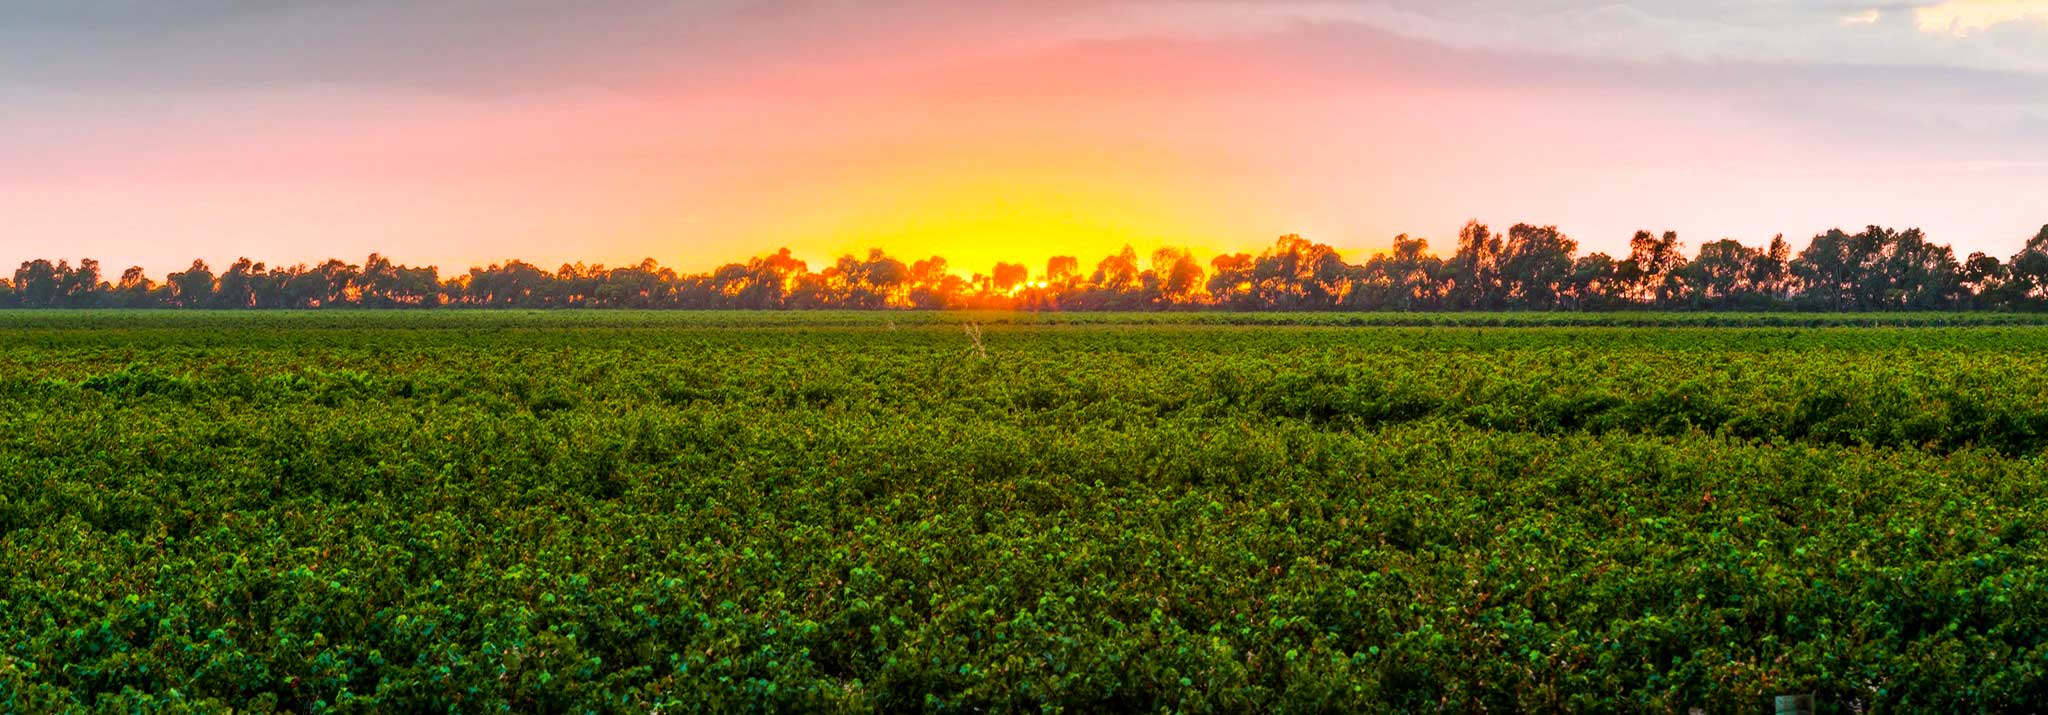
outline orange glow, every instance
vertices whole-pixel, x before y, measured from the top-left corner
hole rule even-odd
[[[1694,236],[1809,235],[1846,222],[1921,226],[1964,251],[2012,252],[2011,239],[2036,225],[2045,172],[2027,101],[2001,99],[1954,110],[1969,121],[1945,121],[1946,88],[1919,99],[1887,84],[1874,100],[1853,87],[1778,95],[1759,87],[1839,85],[1798,67],[1604,61],[1460,46],[1375,27],[1405,21],[1357,3],[764,3],[778,8],[726,13],[722,3],[642,3],[647,27],[608,25],[636,14],[560,4],[583,23],[548,23],[511,52],[482,30],[416,64],[377,64],[401,42],[311,68],[288,56],[280,69],[182,66],[196,54],[125,42],[90,48],[109,57],[151,50],[172,66],[151,82],[0,82],[1,266],[62,250],[167,274],[200,255],[219,265],[247,255],[288,263],[381,252],[453,270],[519,258],[547,268],[577,260],[627,266],[649,256],[683,271],[704,271],[782,245],[815,269],[878,246],[906,260],[945,255],[945,272],[966,279],[1013,260],[1040,276],[1052,257],[1077,256],[1081,274],[1121,247],[1183,246],[1202,256],[1262,249],[1272,236],[1301,231],[1351,256],[1369,255],[1400,233],[1445,235],[1472,218],[1556,223],[1593,251],[1620,252],[1641,225],[1672,226]],[[1994,27],[2048,16],[2048,0],[1939,0],[1914,9],[1915,40],[1944,47],[1994,39]],[[1848,6],[1819,14],[1822,30],[1862,37],[1907,20],[1907,10]],[[283,8],[242,18],[254,28],[274,17],[324,27]],[[1900,139],[1900,126],[1972,128]],[[1786,104],[1809,94],[1828,112]],[[2011,83],[1956,94],[1994,97]],[[466,54],[530,64],[504,68]],[[610,42],[642,29],[648,42]],[[55,73],[60,61],[20,68]],[[80,70],[127,65],[108,58]]]

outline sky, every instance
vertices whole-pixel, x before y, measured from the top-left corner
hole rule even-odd
[[[1362,259],[1405,232],[1448,254],[1464,222],[1556,224],[1589,251],[1624,253],[1634,230],[1676,230],[1690,246],[1727,237],[1758,246],[1781,232],[1796,244],[1831,227],[1918,226],[1959,251],[2012,255],[2048,216],[2048,0],[975,0],[583,0],[0,0],[0,262],[86,257],[161,274],[203,258],[218,268],[243,255],[275,265],[382,254],[451,272],[508,259],[626,265],[647,257],[692,272],[786,247],[815,265],[875,246],[907,260],[943,254],[958,273],[1073,254],[1089,263],[1122,247],[1254,252],[1294,232]]]

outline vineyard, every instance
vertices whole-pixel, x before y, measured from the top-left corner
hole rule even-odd
[[[1774,694],[1813,693],[1821,712],[2012,711],[2048,702],[2048,333],[2027,314],[1228,314],[461,312],[48,312],[0,313],[0,712],[1458,712],[1767,712]]]

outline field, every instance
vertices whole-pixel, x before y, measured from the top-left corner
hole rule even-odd
[[[1815,692],[1822,712],[2013,711],[2048,701],[2048,331],[2027,315],[1376,315],[487,312],[157,313],[0,312],[0,711],[511,712],[1348,712],[1765,712],[1773,694]]]

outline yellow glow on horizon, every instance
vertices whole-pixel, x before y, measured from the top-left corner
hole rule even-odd
[[[1915,9],[1916,25],[1921,32],[1944,34],[1962,37],[2002,24],[2029,19],[2048,20],[2048,0],[1946,0],[1941,3]]]
[[[1203,211],[1174,210],[1169,188],[1119,180],[1113,172],[1037,174],[1026,171],[952,172],[893,177],[885,184],[835,198],[824,218],[784,226],[782,240],[816,269],[843,255],[862,257],[876,247],[906,264],[936,256],[946,259],[948,272],[964,277],[989,274],[998,262],[1023,264],[1033,277],[1042,277],[1052,256],[1075,256],[1084,274],[1128,244],[1145,264],[1154,250],[1170,246],[1209,255],[1223,242],[1213,239]],[[1260,243],[1271,239],[1252,236],[1232,243]]]

